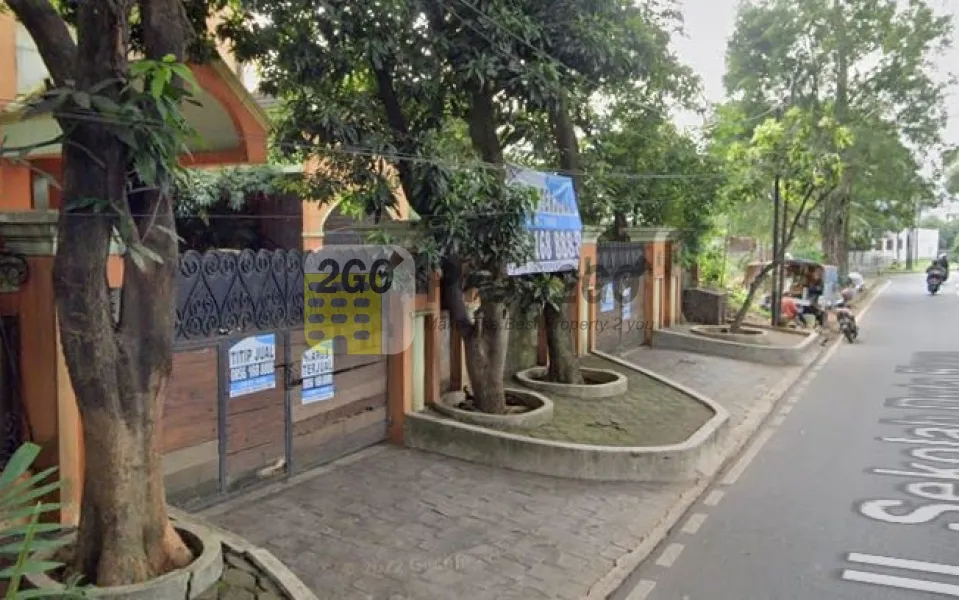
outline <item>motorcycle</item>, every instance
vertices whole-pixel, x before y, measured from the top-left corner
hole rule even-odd
[[[926,280],[928,292],[932,295],[937,294],[944,280],[941,269],[932,269],[927,274],[927,278]]]
[[[858,336],[859,331],[853,315],[846,311],[839,311],[837,316],[840,333],[844,336],[848,343],[854,343]]]

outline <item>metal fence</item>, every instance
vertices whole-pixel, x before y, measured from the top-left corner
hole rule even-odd
[[[240,251],[212,250],[202,253],[191,250],[181,255],[177,280],[176,341],[187,341],[259,330],[270,330],[302,326],[304,310],[303,253],[297,250],[244,250]]]

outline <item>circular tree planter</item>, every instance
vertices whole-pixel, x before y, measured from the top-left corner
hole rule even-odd
[[[694,334],[709,338],[739,343],[765,345],[769,343],[766,330],[744,326],[736,333],[730,333],[730,326],[724,325],[699,325],[691,328],[690,332]]]
[[[461,422],[494,429],[515,428],[534,428],[550,422],[553,417],[553,402],[547,397],[534,391],[516,388],[506,388],[507,404],[515,411],[504,414],[487,414],[465,407],[466,398],[464,392],[450,392],[442,395],[439,402],[433,405],[436,411],[448,417]]]
[[[85,596],[92,598],[108,598],[116,600],[193,600],[201,596],[217,583],[223,572],[224,566],[221,540],[211,532],[199,525],[178,520],[174,526],[186,545],[193,551],[195,558],[188,566],[172,571],[152,580],[137,584],[112,587],[93,587],[85,589]],[[64,589],[64,585],[45,574],[29,574],[25,577],[33,587],[55,593]],[[56,550],[37,552],[33,558],[36,560],[47,561],[51,560]],[[77,538],[74,532],[68,538],[72,541]]]
[[[585,384],[570,384],[547,381],[545,377],[547,373],[547,367],[534,367],[518,372],[516,377],[523,385],[537,391],[578,399],[602,399],[623,395],[628,390],[628,378],[614,370],[584,368],[580,368]]]

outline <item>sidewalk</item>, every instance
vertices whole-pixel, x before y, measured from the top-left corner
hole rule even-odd
[[[511,600],[581,600],[591,590],[601,598],[625,576],[639,557],[635,551],[670,514],[680,510],[698,486],[601,483],[563,480],[492,468],[407,449],[380,445],[300,479],[211,508],[203,516],[271,551],[322,598],[369,600]],[[642,348],[623,357],[710,396],[731,412],[730,448],[747,437],[799,372],[800,367],[769,367],[713,357]]]

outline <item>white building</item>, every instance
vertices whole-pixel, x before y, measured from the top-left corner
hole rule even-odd
[[[939,231],[935,229],[920,228],[916,230],[904,230],[899,233],[888,233],[881,239],[877,241],[876,254],[889,261],[896,260],[904,262],[907,256],[907,244],[913,243],[913,257],[921,260],[935,258],[939,253]],[[918,230],[917,240],[912,234]]]

